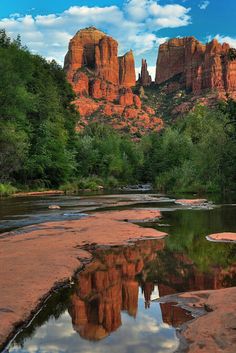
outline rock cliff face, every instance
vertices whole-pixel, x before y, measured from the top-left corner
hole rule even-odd
[[[159,131],[163,126],[163,121],[159,118],[155,117],[155,112],[150,115],[144,106],[142,110],[142,103],[139,97],[133,93],[131,88],[136,84],[134,55],[132,51],[128,52],[124,56],[118,57],[118,45],[117,41],[93,27],[90,27],[79,31],[70,41],[68,52],[65,57],[64,66],[68,80],[71,84],[77,97],[76,96],[75,104],[82,117],[82,121],[77,128],[79,130],[88,123],[87,118],[93,115],[95,119],[105,117],[115,127],[119,129],[125,129],[132,134],[143,134],[150,130]],[[124,125],[124,119],[132,116],[132,121]],[[112,121],[111,117],[115,118]]]
[[[148,71],[147,62],[145,59],[142,59],[141,72],[141,74],[139,74],[139,79],[138,81],[141,86],[145,87],[150,86],[151,82],[152,84],[152,79]]]
[[[135,67],[135,63],[133,54],[132,50],[131,50],[123,56],[119,57],[119,82],[121,86],[128,87],[134,87],[136,83]]]
[[[188,90],[196,95],[200,95],[206,90],[216,90],[221,95],[228,93],[235,97],[236,97],[236,60],[230,55],[232,50],[228,44],[220,44],[216,39],[205,45],[196,40],[194,37],[188,37],[184,38],[175,38],[161,45],[159,49],[159,53],[157,62],[155,83],[160,84],[171,80],[170,85],[174,89],[183,88]],[[176,83],[173,85],[173,80]]]
[[[70,80],[73,86],[76,86],[74,79],[79,70],[85,68],[88,72],[88,76],[93,75],[104,81],[106,81],[117,86],[127,87],[127,88],[135,86],[136,81],[135,76],[135,64],[132,50],[121,57],[118,57],[118,42],[111,37],[93,27],[91,27],[79,31],[71,40],[69,44],[69,48],[64,61],[64,69],[66,70],[68,79]]]
[[[120,90],[122,87],[122,95],[125,88],[130,94],[129,88],[135,86],[135,68],[134,59],[132,51],[119,58],[118,55],[118,45],[117,41],[93,27],[90,27],[77,32],[70,42],[68,52],[65,57],[64,66],[69,82],[71,83],[76,94],[80,96],[89,94],[92,98],[99,99],[105,99],[112,102],[120,99]]]

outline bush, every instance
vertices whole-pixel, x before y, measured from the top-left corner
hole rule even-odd
[[[104,183],[100,178],[94,177],[90,177],[86,178],[80,178],[76,180],[63,184],[60,188],[60,190],[64,191],[67,194],[79,193],[81,191],[87,190],[94,191],[98,191],[102,189],[104,184]]]
[[[5,196],[9,196],[15,193],[16,193],[17,189],[10,184],[8,183],[0,183],[0,195],[1,197]]]

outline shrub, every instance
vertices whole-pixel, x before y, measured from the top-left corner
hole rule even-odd
[[[6,196],[8,196],[13,194],[18,190],[10,184],[8,183],[0,183],[0,195],[1,197]]]

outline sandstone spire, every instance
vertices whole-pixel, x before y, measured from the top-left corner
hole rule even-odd
[[[144,59],[142,59],[141,72],[141,74],[139,76],[139,80],[138,80],[141,86],[147,87],[145,86],[150,86],[150,85],[152,81],[152,79],[148,71],[147,65],[147,61]]]
[[[134,58],[132,50],[131,50],[123,56],[119,57],[119,77],[120,85],[126,87],[131,87],[135,86],[136,83],[135,66]]]

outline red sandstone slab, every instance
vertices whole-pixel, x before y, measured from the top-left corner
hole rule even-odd
[[[49,191],[32,192],[20,192],[13,195],[15,197],[19,197],[32,196],[36,196],[53,195],[63,195],[64,193],[64,191],[56,190],[47,190]]]
[[[210,291],[196,292],[191,294],[186,293],[181,296],[189,298],[193,297],[197,299],[197,303],[194,304],[206,308],[209,312],[205,315],[195,320],[188,324],[186,329],[183,334],[189,344],[189,351],[192,353],[216,353],[220,352],[229,353],[235,353],[236,343],[236,335],[235,331],[236,327],[236,287]]]
[[[236,287],[216,290],[209,290],[170,295],[163,297],[158,300],[162,303],[168,303],[173,302],[178,303],[179,307],[187,308],[194,313],[198,316],[198,311],[206,313],[194,320],[185,323],[181,328],[179,337],[183,350],[193,353],[235,353],[236,335],[235,331],[236,327]],[[185,340],[181,340],[183,336]]]

